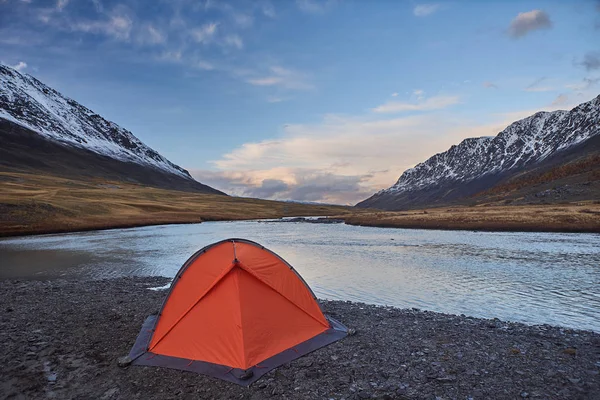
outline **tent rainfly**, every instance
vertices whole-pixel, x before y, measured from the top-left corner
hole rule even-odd
[[[273,252],[254,242],[242,239],[227,239],[208,246],[195,253],[181,268],[172,282],[170,290],[158,315],[152,315],[147,318],[129,355],[133,365],[158,366],[196,372],[247,386],[274,368],[347,336],[347,327],[322,312],[314,294],[294,268]]]

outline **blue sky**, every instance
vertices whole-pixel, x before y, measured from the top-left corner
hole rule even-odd
[[[456,1],[450,2],[317,0],[259,1],[28,0],[0,0],[0,60],[32,75],[129,130],[172,161],[190,170],[197,179],[233,194],[280,199],[352,203],[394,183],[402,171],[468,137],[495,134],[512,121],[538,111],[571,107],[600,94],[600,2],[594,1]]]

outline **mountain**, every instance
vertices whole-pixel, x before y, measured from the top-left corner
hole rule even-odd
[[[508,195],[510,190],[523,189],[524,184],[516,187],[514,181],[520,179],[535,184],[545,184],[551,188],[550,180],[541,181],[536,176],[559,174],[558,170],[568,164],[581,165],[570,169],[574,173],[597,173],[598,164],[586,162],[600,154],[600,96],[588,102],[583,103],[569,111],[539,112],[531,116],[513,123],[494,137],[469,138],[441,153],[437,154],[403,173],[394,185],[357,204],[357,206],[396,210],[449,204],[470,203],[485,199],[487,195],[495,194],[495,199]],[[526,196],[531,197],[531,193],[520,192],[523,196],[511,196],[516,199]],[[582,184],[589,184],[585,177],[576,181]],[[562,173],[561,178],[569,178]],[[594,183],[593,190],[598,189]]]
[[[106,178],[170,189],[186,190],[220,194],[224,193],[195,181],[186,170],[176,165],[143,143],[129,131],[102,117],[93,111],[47,86],[35,78],[0,64],[0,138],[2,145],[0,152],[0,168],[14,170],[24,169],[72,176],[81,175]]]

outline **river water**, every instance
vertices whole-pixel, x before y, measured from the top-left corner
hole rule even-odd
[[[348,300],[407,308],[414,307],[427,310],[536,324],[548,324],[600,331],[600,234],[520,233],[388,229],[343,225],[245,221],[241,222],[210,222],[199,224],[156,226],[138,228],[0,239],[0,279],[49,279],[60,277],[87,279],[155,275],[173,277],[186,259],[201,247],[222,239],[236,237],[254,240],[277,253],[295,267],[320,298]]]

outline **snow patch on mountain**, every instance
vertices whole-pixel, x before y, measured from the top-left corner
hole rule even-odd
[[[86,107],[52,89],[33,77],[0,64],[0,117],[27,128],[49,139],[65,145],[78,147],[119,160],[144,165],[193,180],[187,171],[171,162],[143,143],[130,132],[114,123],[105,119]]]
[[[406,170],[392,187],[380,191],[374,196],[394,195],[437,187],[444,185],[465,183],[490,174],[498,174],[541,161],[550,156],[582,142],[600,133],[600,96],[592,100],[581,104],[570,111],[539,112],[531,116],[515,122],[502,131],[497,136],[464,139],[459,145],[455,145],[445,152],[437,154],[413,168]]]

